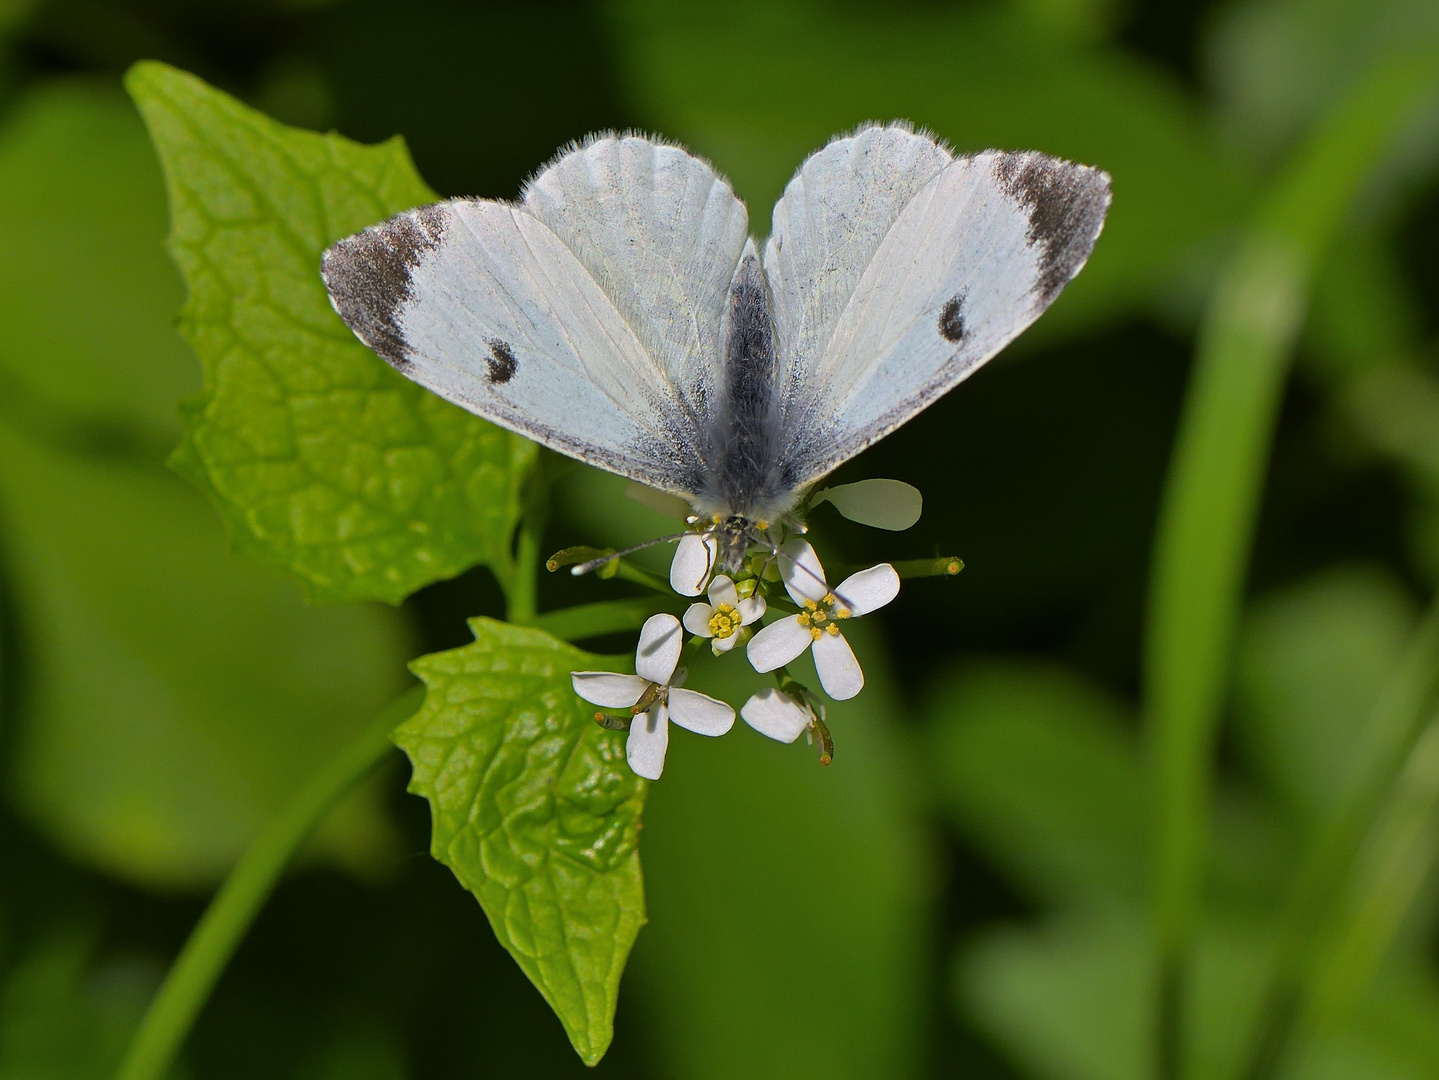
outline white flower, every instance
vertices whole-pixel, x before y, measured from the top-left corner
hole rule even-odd
[[[697,636],[712,639],[712,649],[716,655],[729,651],[740,639],[738,630],[759,620],[766,611],[765,600],[756,594],[740,600],[735,583],[726,575],[716,575],[711,583],[708,592],[709,603],[698,602],[690,606],[683,618],[684,627]]]
[[[813,718],[811,712],[791,696],[771,686],[751,696],[741,709],[741,716],[755,730],[773,739],[791,744],[811,725]]]
[[[679,541],[670,570],[670,582],[673,589],[682,596],[698,596],[704,591],[718,555],[719,543],[713,532],[691,532],[685,534]]]
[[[629,710],[633,715],[626,747],[628,763],[638,775],[656,781],[662,773],[667,746],[669,720],[700,735],[717,736],[727,733],[733,725],[735,714],[732,706],[699,693],[679,688],[685,672],[675,673],[683,641],[682,625],[673,615],[662,613],[648,618],[641,631],[635,662],[637,675],[628,675],[606,672],[572,672],[572,683],[578,696],[604,708]]]
[[[899,578],[892,565],[879,564],[850,576],[831,592],[825,580],[823,570],[810,543],[794,539],[781,547],[779,561],[781,575],[788,593],[803,610],[798,614],[764,626],[749,643],[746,653],[758,672],[768,672],[789,663],[812,646],[816,669],[825,692],[835,700],[854,698],[865,684],[862,671],[839,627],[844,620],[872,612],[893,600],[899,591]]]

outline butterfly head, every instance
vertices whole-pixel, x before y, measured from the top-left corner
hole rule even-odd
[[[734,577],[744,569],[752,549],[758,548],[772,555],[777,551],[777,540],[773,533],[771,520],[761,518],[753,518],[740,514],[714,514],[709,517],[708,527],[702,530],[714,538],[716,551],[714,568],[716,572]],[[784,514],[780,530],[803,534],[807,530],[800,519]],[[705,519],[697,517],[689,519],[692,525],[700,525]]]
[[[733,577],[743,568],[751,545],[764,534],[766,523],[752,521],[741,515],[714,515],[712,534],[716,539],[718,547],[716,561],[719,572]]]

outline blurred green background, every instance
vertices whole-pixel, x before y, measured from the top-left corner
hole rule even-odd
[[[959,553],[968,567],[956,581],[914,581],[861,641],[870,687],[830,715],[839,753],[832,767],[742,729],[713,744],[678,740],[646,809],[643,854],[650,914],[622,988],[615,1044],[597,1072],[630,1078],[933,1077],[1137,1080],[1151,1073],[1150,827],[1139,716],[1145,596],[1160,496],[1204,307],[1265,189],[1323,116],[1399,51],[1439,42],[1435,0],[751,0],[727,5],[630,0],[493,4],[418,0],[0,0],[0,1080],[108,1077],[153,988],[226,871],[284,799],[404,685],[407,658],[468,641],[465,616],[500,612],[499,592],[483,570],[425,589],[402,606],[306,607],[298,582],[227,551],[218,517],[163,461],[180,434],[174,404],[198,388],[198,367],[172,326],[183,288],[162,247],[167,217],[158,164],[119,75],[141,57],[180,65],[286,122],[372,141],[403,133],[427,182],[443,193],[507,197],[564,142],[599,128],[641,127],[685,142],[728,173],[762,233],[773,201],[804,154],[863,119],[908,118],[962,148],[1035,148],[1104,167],[1114,176],[1115,208],[1089,267],[1033,331],[963,387],[840,472],[839,479],[896,476],[924,490],[924,519],[899,537],[815,514],[830,557],[851,562]],[[1240,1078],[1253,1051],[1300,855],[1388,752],[1372,721],[1439,578],[1439,108],[1431,106],[1383,153],[1317,267],[1267,478],[1224,718],[1187,1023],[1186,1077]],[[183,1076],[355,1080],[583,1075],[558,1022],[498,944],[474,902],[428,854],[428,817],[397,755],[324,826],[241,948],[186,1046]],[[1418,739],[1359,848],[1356,897],[1337,937],[1366,942],[1374,963],[1336,967],[1327,1013],[1282,1068],[1296,1079],[1438,1076],[1439,747]],[[571,469],[546,544],[623,542],[649,527],[612,477]],[[613,595],[602,582],[545,581],[553,606]]]

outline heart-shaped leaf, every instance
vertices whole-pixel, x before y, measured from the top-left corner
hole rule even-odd
[[[399,600],[425,584],[454,575],[477,563],[503,561],[519,510],[519,489],[536,448],[448,403],[398,375],[359,342],[334,314],[319,274],[320,253],[331,243],[399,211],[434,200],[399,138],[374,146],[286,127],[174,68],[148,61],[132,68],[125,83],[144,116],[164,168],[171,209],[170,249],[190,289],[180,327],[204,366],[204,389],[185,406],[186,436],[171,463],[209,494],[221,511],[236,546],[294,571],[308,583],[312,598]]]
[[[393,736],[414,764],[410,790],[429,799],[432,813],[432,851],[480,901],[499,939],[555,1010],[579,1055],[590,1065],[600,1060],[611,1041],[619,980],[645,913],[637,834],[647,786],[625,763],[624,734],[600,728],[572,689],[570,672],[603,663],[543,632],[479,618],[471,622],[475,643],[414,661],[411,668],[428,684],[425,705]]]

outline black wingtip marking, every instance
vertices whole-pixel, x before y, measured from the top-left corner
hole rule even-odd
[[[509,345],[502,340],[493,339],[489,341],[491,354],[487,359],[489,381],[493,384],[504,384],[512,379],[518,368],[518,361]]]
[[[409,363],[409,349],[397,322],[399,311],[412,294],[412,272],[426,253],[437,248],[444,236],[445,215],[440,205],[430,205],[405,213],[332,245],[322,256],[322,275],[337,313],[362,341],[393,366],[403,370]]]
[[[963,310],[966,295],[962,292],[957,294],[946,303],[941,310],[938,323],[938,331],[946,341],[957,344],[962,342],[966,333],[966,327]]]
[[[1074,276],[1086,260],[1100,232],[1110,200],[1109,176],[1100,170],[1067,162],[1034,152],[1000,154],[993,171],[1003,192],[1027,210],[1029,242],[1042,247],[1038,292],[1047,304]]]

